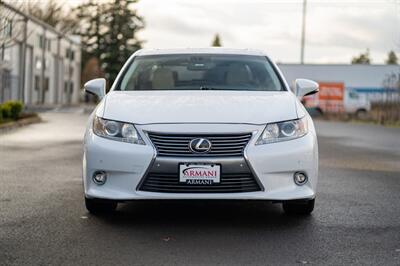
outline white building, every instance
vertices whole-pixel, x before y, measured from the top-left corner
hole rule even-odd
[[[81,58],[80,39],[76,36],[65,35],[54,28],[22,12],[7,4],[0,2],[0,103],[10,99],[21,100],[27,105],[66,105],[79,103],[80,87],[80,74]]]
[[[314,80],[318,82],[326,82],[343,83],[345,89],[353,90],[361,94],[365,94],[370,101],[378,101],[384,99],[387,93],[399,93],[400,87],[400,65],[366,65],[356,64],[352,65],[348,64],[280,64],[279,67],[284,74],[290,86],[293,86],[295,78],[305,78]]]

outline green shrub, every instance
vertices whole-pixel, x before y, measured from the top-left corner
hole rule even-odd
[[[7,101],[0,105],[0,109],[2,114],[2,117],[5,119],[11,119],[15,120],[18,119],[19,116],[23,109],[23,103],[19,101]]]
[[[14,101],[11,105],[11,117],[16,120],[17,118],[18,120],[19,116],[21,113],[23,109],[23,103],[19,101]]]
[[[0,105],[0,110],[2,114],[3,119],[7,119],[11,117],[11,106],[9,104],[5,104],[5,103]]]

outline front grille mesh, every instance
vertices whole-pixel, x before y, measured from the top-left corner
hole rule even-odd
[[[251,133],[235,134],[170,134],[149,132],[148,135],[157,150],[157,156],[201,157],[234,156],[243,156],[243,152],[252,135]],[[196,138],[201,138],[199,137],[208,139],[211,142],[212,146],[210,151],[206,153],[193,153],[189,148],[190,141]]]
[[[141,185],[140,184],[139,190],[151,192],[176,193],[227,193],[250,192],[260,191],[261,189],[254,177],[251,173],[243,173],[237,174],[229,173],[221,174],[220,182],[212,185],[191,185],[179,182],[179,177],[177,173],[149,173],[146,177]]]

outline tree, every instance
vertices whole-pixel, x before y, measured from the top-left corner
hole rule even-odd
[[[135,0],[121,0],[101,1],[92,0],[83,4],[76,9],[78,13],[78,17],[81,22],[81,26],[78,32],[82,37],[81,41],[84,47],[83,56],[83,62],[93,57],[98,59],[107,79],[112,83],[116,77],[123,64],[132,53],[141,48],[142,41],[138,40],[136,35],[144,26],[143,18],[138,15],[132,5],[138,2]]]
[[[8,65],[7,61],[11,59],[11,50],[10,48],[14,46],[24,42],[30,36],[31,32],[25,32],[26,26],[26,21],[19,14],[15,12],[11,9],[3,5],[2,1],[0,0],[0,81],[3,74],[3,69]],[[20,2],[15,8],[21,8]],[[1,92],[1,85],[0,83],[0,94]],[[5,61],[2,57],[4,57]]]
[[[49,0],[45,5],[41,5],[36,2],[29,1],[23,2],[22,10],[31,15],[57,29],[64,33],[69,32],[73,32],[75,28],[79,25],[79,19],[78,21],[72,12],[68,12],[64,9],[63,4],[56,0]]]
[[[86,61],[82,69],[81,78],[81,83],[83,84],[88,81],[95,78],[104,77],[104,73],[101,68],[100,65],[99,61],[96,57],[92,57]],[[85,102],[92,101],[96,100],[96,97],[92,97],[94,96],[92,95],[85,94]]]
[[[3,52],[2,49],[10,47],[22,41],[23,29],[24,20],[13,11],[0,5],[0,52]],[[0,60],[0,64],[1,62],[3,60]]]
[[[388,54],[388,58],[385,61],[386,64],[391,65],[397,65],[398,63],[398,58],[395,52],[394,51],[390,51]]]
[[[104,74],[101,68],[100,67],[99,61],[97,58],[93,57],[87,61],[82,71],[81,77],[84,82],[88,81],[89,80],[104,76]]]
[[[371,62],[369,50],[368,48],[365,53],[361,53],[359,56],[353,57],[352,61],[350,62],[353,64],[370,64]]]
[[[81,21],[80,26],[77,30],[76,33],[81,36],[82,52],[82,69],[85,69],[85,64],[93,58],[100,64],[101,55],[102,55],[105,48],[104,35],[107,25],[104,12],[105,6],[99,2],[94,0],[90,0],[90,1],[81,5],[76,8],[77,18]],[[87,80],[83,80],[84,82]]]
[[[143,19],[137,15],[136,11],[131,6],[138,1],[136,0],[113,0],[106,8],[106,18],[109,23],[108,28],[104,35],[104,37],[106,44],[104,51],[104,55],[101,59],[107,78],[111,81],[115,79],[120,69],[124,63],[132,53],[141,48],[142,42],[135,37],[136,33],[144,27]]]
[[[212,43],[212,46],[215,47],[221,47],[222,45],[220,39],[219,34],[216,34]]]

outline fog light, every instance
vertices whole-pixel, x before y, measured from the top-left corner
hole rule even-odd
[[[298,185],[300,186],[305,184],[307,182],[308,178],[306,174],[302,172],[296,172],[294,175],[294,182]]]
[[[98,185],[102,185],[106,182],[107,178],[107,174],[105,172],[101,171],[98,171],[93,174],[93,179],[94,183],[96,183]]]

